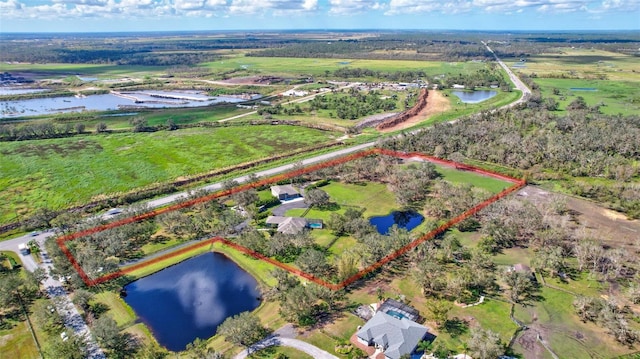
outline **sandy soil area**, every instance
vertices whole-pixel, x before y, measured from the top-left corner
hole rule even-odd
[[[449,101],[440,91],[430,90],[427,100],[427,106],[417,115],[400,124],[393,127],[382,130],[383,133],[400,130],[411,127],[419,123],[429,119],[433,115],[447,111],[450,107]]]

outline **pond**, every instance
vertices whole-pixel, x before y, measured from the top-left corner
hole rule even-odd
[[[455,90],[451,93],[455,95],[460,99],[461,102],[465,103],[469,103],[473,104],[482,102],[493,97],[497,95],[497,91],[487,90],[465,91]]]
[[[371,217],[369,220],[370,224],[374,225],[379,233],[384,235],[388,234],[389,230],[394,224],[409,231],[415,228],[423,222],[424,218],[421,214],[411,211],[395,211],[385,216],[381,216]]]
[[[135,92],[116,92],[108,94],[81,96],[43,98],[8,101],[0,101],[0,118],[42,115],[73,112],[120,110],[143,108],[157,108],[196,107],[209,105],[223,102],[236,103],[258,98],[259,94],[244,98],[224,96],[210,97],[203,93],[192,91],[181,92],[177,91],[137,91]]]
[[[126,294],[124,301],[131,306],[140,320],[148,326],[160,344],[170,350],[175,351],[184,350],[187,344],[198,338],[206,339],[214,335],[218,326],[228,317],[257,308],[260,303],[260,294],[257,281],[234,262],[222,254],[209,252],[195,257],[128,284],[125,288]]]

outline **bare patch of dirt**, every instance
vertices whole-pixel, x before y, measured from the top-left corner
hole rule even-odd
[[[576,226],[583,229],[594,238],[602,239],[608,246],[629,247],[633,250],[638,250],[638,238],[640,238],[640,220],[629,220],[622,214],[605,208],[593,202],[578,198],[556,193],[552,193],[535,186],[527,186],[518,192],[518,196],[525,198],[534,203],[550,203],[554,200],[559,199],[566,202],[567,209],[568,209]]]
[[[432,116],[446,111],[451,108],[449,101],[440,91],[430,90],[427,100],[427,106],[416,115],[410,118],[406,121],[393,127],[379,131],[385,133],[405,129],[411,127],[428,119]]]

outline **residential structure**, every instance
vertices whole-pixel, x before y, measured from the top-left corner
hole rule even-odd
[[[271,187],[271,192],[273,196],[283,201],[297,198],[302,197],[301,193],[295,188],[291,185],[277,185]]]
[[[299,217],[269,216],[266,220],[266,224],[273,227],[277,227],[277,231],[281,233],[288,234],[296,234],[301,232],[306,228],[322,228],[323,224],[322,220],[318,219],[307,219]]]
[[[387,359],[398,359],[404,355],[414,353],[419,342],[424,339],[428,332],[428,328],[406,318],[401,315],[393,316],[379,310],[356,334],[358,342],[367,346],[372,346],[382,351]]]

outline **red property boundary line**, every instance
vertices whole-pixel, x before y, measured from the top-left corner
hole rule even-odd
[[[420,244],[441,234],[453,226],[474,215],[487,206],[501,199],[524,186],[526,181],[492,171],[438,158],[415,152],[410,153],[377,148],[373,148],[270,177],[259,181],[240,185],[228,190],[221,190],[208,195],[158,209],[60,237],[56,240],[58,245],[88,287],[93,286],[128,274],[136,270],[199,248],[219,242],[254,258],[265,261],[275,266],[305,279],[333,290],[342,289],[357,281],[366,275],[403,255]],[[354,275],[339,283],[330,283],[322,279],[264,255],[220,237],[215,237],[201,241],[147,261],[141,262],[95,279],[90,278],[77,261],[65,243],[84,236],[97,233],[124,225],[137,222],[157,216],[161,214],[181,209],[229,195],[296,177],[311,172],[349,162],[370,155],[385,155],[405,159],[418,159],[495,178],[513,183],[512,186],[478,204],[433,230],[416,239],[398,250],[384,257],[379,261],[359,271]]]

